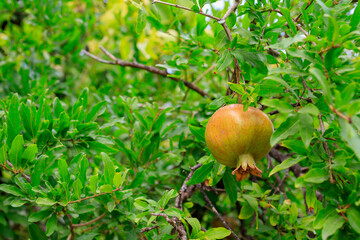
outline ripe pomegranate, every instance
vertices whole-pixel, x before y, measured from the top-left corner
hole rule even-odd
[[[221,108],[215,112],[208,122],[205,133],[205,138],[207,146],[214,157],[218,162],[227,166],[236,168],[231,174],[236,175],[237,181],[241,181],[250,173],[256,176],[261,176],[262,171],[256,167],[255,162],[263,158],[270,150],[270,138],[273,132],[273,126],[271,121],[265,113],[258,109],[250,107],[244,113],[242,104],[232,104]]]

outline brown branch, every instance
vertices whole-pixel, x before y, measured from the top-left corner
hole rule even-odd
[[[111,61],[105,60],[98,57],[94,55],[83,49],[82,51],[84,54],[97,61],[105,64],[118,65],[122,66],[123,67],[129,67],[146,70],[147,71],[164,77],[168,77],[169,74],[168,74],[166,70],[163,70],[159,68],[151,66],[149,66],[136,62],[132,62],[124,61],[113,56],[111,53],[101,46],[100,45],[100,49],[108,56],[113,60]],[[173,77],[169,77],[171,79],[177,82],[181,81],[185,84],[184,85],[200,94],[201,96],[208,97],[212,99],[213,99],[210,95],[200,88],[192,83],[182,79]]]
[[[141,233],[148,232],[154,229],[158,229],[160,227],[158,226],[154,226],[152,227],[146,227],[142,228]]]
[[[12,172],[15,176],[16,175],[20,173],[20,171],[16,171],[14,168],[13,164],[8,160],[7,161],[7,165],[8,165],[10,166],[8,167],[7,168],[6,163],[5,165],[1,164],[0,165],[2,167],[7,170]],[[31,179],[30,176],[29,176],[26,174],[22,172],[21,173],[22,177],[29,183],[31,183]]]
[[[82,226],[87,226],[99,220],[100,220],[106,216],[106,213],[103,213],[103,214],[96,218],[90,221],[84,223],[78,224],[73,224],[73,228],[84,227]]]
[[[187,236],[185,228],[183,224],[177,217],[173,217],[170,219],[166,214],[162,213],[151,213],[151,215],[155,216],[159,216],[164,217],[167,222],[173,226],[178,233],[179,237],[180,240],[187,240]]]
[[[208,203],[211,208],[212,212],[216,213],[215,214],[223,224],[225,227],[226,228],[230,231],[231,231],[231,233],[235,239],[240,240],[240,239],[231,228],[226,222],[223,218],[219,213],[211,201],[206,194],[201,188],[200,190],[203,195],[206,202]]]
[[[104,195],[109,194],[111,194],[117,191],[118,191],[122,190],[121,186],[120,188],[118,188],[114,190],[113,190],[109,193],[103,193],[95,194],[91,196],[87,197],[81,199],[68,202],[68,204],[79,203],[80,203],[85,200],[93,198]]]
[[[302,15],[302,13],[301,13],[294,19],[295,23],[296,21],[297,23]],[[313,0],[312,0],[308,2],[306,8],[305,6],[305,10],[307,10],[307,8],[315,1]]]
[[[202,166],[202,164],[200,163],[194,166],[195,167],[190,168],[191,170],[190,172],[184,181],[183,184],[175,201],[175,207],[181,210],[182,210],[182,205],[183,201],[191,196],[199,187],[200,186],[195,185],[191,185],[189,186],[186,184],[191,178],[196,170]]]
[[[186,7],[175,4],[170,3],[156,0],[153,0],[152,3],[155,4],[157,3],[166,5],[174,7],[188,11],[200,14],[201,15],[208,17],[217,21],[221,20],[221,19],[211,15],[205,13],[200,10],[199,12],[195,12],[191,9]]]
[[[234,4],[229,8],[223,17],[222,20],[226,20],[230,15],[232,12],[236,11],[237,8],[240,3],[240,0],[235,0]]]
[[[69,214],[64,211],[65,214],[69,220],[70,228],[71,233],[69,235],[67,239],[68,240],[75,240],[75,235],[74,226],[73,228],[72,220]]]
[[[351,117],[346,116],[342,113],[340,112],[336,109],[335,108],[334,106],[330,105],[329,104],[330,109],[337,115],[341,118],[342,118],[347,121],[347,122],[351,124],[352,122]]]

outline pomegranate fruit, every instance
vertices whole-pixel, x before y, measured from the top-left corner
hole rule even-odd
[[[221,108],[215,112],[209,120],[206,128],[205,135],[206,143],[210,151],[216,160],[220,163],[230,167],[234,167],[236,169],[232,172],[236,177],[237,181],[241,181],[250,173],[256,176],[261,176],[262,171],[256,167],[255,162],[263,158],[270,150],[270,138],[273,132],[273,125],[270,119],[265,113],[258,109],[250,107],[244,113],[242,104],[232,104]]]

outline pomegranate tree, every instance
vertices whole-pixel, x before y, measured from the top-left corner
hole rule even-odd
[[[227,166],[235,168],[236,169],[232,172],[236,177],[237,181],[241,181],[250,173],[256,176],[261,176],[262,171],[258,168],[256,166],[255,162],[263,158],[270,150],[270,138],[273,132],[273,126],[271,121],[265,113],[258,109],[250,107],[244,112],[242,104],[231,104],[217,110],[209,120],[206,128],[205,135],[206,143],[211,153],[218,162]]]

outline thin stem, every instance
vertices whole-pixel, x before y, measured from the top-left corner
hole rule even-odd
[[[170,6],[174,7],[188,11],[196,13],[192,9],[176,4],[169,3],[161,1],[155,0],[153,0],[152,3],[155,4],[157,3]],[[208,17],[217,21],[220,21],[221,19],[211,15],[205,13],[201,11],[197,12],[198,14]]]
[[[79,203],[80,203],[85,200],[93,198],[104,195],[109,194],[111,194],[117,191],[118,191],[122,190],[121,186],[120,188],[118,188],[114,190],[113,190],[109,193],[101,193],[97,194],[87,197],[77,200],[68,202],[68,204]]]
[[[84,227],[82,226],[87,226],[99,220],[100,220],[106,216],[106,213],[103,213],[103,214],[96,218],[90,221],[84,223],[78,224],[73,224],[73,228]]]
[[[225,227],[226,228],[230,231],[231,231],[232,234],[235,239],[240,240],[240,239],[231,228],[226,222],[223,218],[219,213],[211,201],[206,194],[201,188],[200,190],[203,195],[206,202],[210,205],[211,209],[216,215],[223,224]]]
[[[195,84],[202,79],[202,78],[216,67],[216,64],[214,64],[211,66],[198,77],[195,79],[196,80],[191,83]]]
[[[337,115],[341,118],[345,120],[349,123],[351,124],[352,122],[351,117],[346,116],[342,113],[340,112],[336,109],[335,108],[334,106],[330,105],[329,104],[330,109]]]
[[[145,65],[137,62],[132,62],[124,61],[115,57],[111,53],[101,46],[100,45],[100,49],[108,56],[113,60],[111,61],[105,60],[98,57],[94,55],[83,49],[82,51],[84,54],[97,61],[105,64],[118,65],[122,66],[123,67],[129,67],[141,69],[145,70],[152,73],[166,77],[169,75],[166,70],[163,70],[156,67],[150,66]],[[171,79],[177,82],[181,81],[185,84],[184,85],[200,94],[201,96],[208,97],[212,99],[214,98],[210,96],[210,95],[200,88],[192,83],[182,79],[173,77],[168,77]]]

